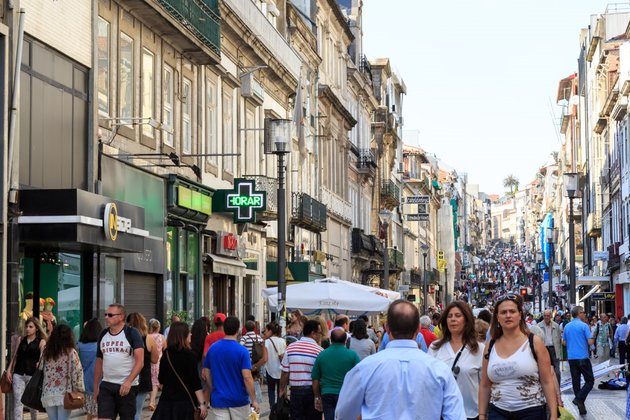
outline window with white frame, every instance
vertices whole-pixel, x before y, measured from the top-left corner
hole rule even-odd
[[[169,146],[173,147],[174,111],[173,107],[174,93],[174,69],[170,66],[164,63],[163,88],[163,123],[166,127],[164,134],[164,143]]]
[[[154,129],[151,125],[147,124],[148,120],[154,118],[155,94],[155,82],[154,78],[155,60],[154,54],[145,48],[143,48],[142,63],[142,117],[146,123],[142,125],[143,135],[153,138],[154,134]]]
[[[209,79],[207,79],[206,86],[206,153],[215,155],[215,156],[208,156],[207,161],[211,164],[217,166],[218,164],[218,156],[216,156],[218,152],[217,131],[217,87],[216,83]]]
[[[130,121],[133,116],[134,82],[134,40],[128,35],[121,31],[119,45],[119,117],[124,121]]]
[[[105,115],[110,115],[110,39],[110,23],[103,18],[99,17],[97,21],[97,57],[98,61],[97,66],[97,86],[98,106],[99,112]]]
[[[192,101],[193,103],[192,82],[185,77],[183,81],[182,102],[182,151],[185,153],[192,153]]]
[[[225,88],[223,92],[223,101],[222,105],[223,119],[223,154],[229,154],[233,153],[234,137],[233,96],[233,89],[229,88]],[[224,156],[223,163],[224,161],[224,170],[230,174],[234,174],[234,161],[233,156]]]

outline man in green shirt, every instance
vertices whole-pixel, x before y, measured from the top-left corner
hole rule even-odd
[[[346,374],[356,365],[360,362],[360,357],[353,351],[345,347],[346,337],[345,329],[334,329],[331,334],[331,346],[320,353],[317,357],[312,370],[312,385],[315,398],[315,408],[324,413],[324,420],[334,420],[335,412],[340,391]]]

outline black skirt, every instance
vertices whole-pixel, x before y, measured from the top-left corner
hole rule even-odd
[[[160,400],[153,415],[150,419],[155,420],[192,420],[194,417],[194,408],[190,400],[184,401],[168,401]]]

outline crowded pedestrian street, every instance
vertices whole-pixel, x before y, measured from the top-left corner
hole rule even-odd
[[[0,0],[0,349],[0,419],[173,420],[525,420],[630,419],[630,2],[602,0],[463,1],[399,0]]]

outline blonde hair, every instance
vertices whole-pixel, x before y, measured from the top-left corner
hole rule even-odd
[[[149,320],[148,326],[149,330],[150,333],[154,333],[159,332],[161,328],[161,324],[159,320],[152,318],[154,319]]]
[[[148,328],[146,320],[142,314],[137,312],[132,312],[127,317],[127,323],[132,327],[136,328],[140,333],[142,337],[148,336]]]
[[[475,322],[475,329],[477,336],[477,340],[480,342],[485,342],[487,337],[487,332],[489,328],[489,323],[481,319],[476,319]]]

